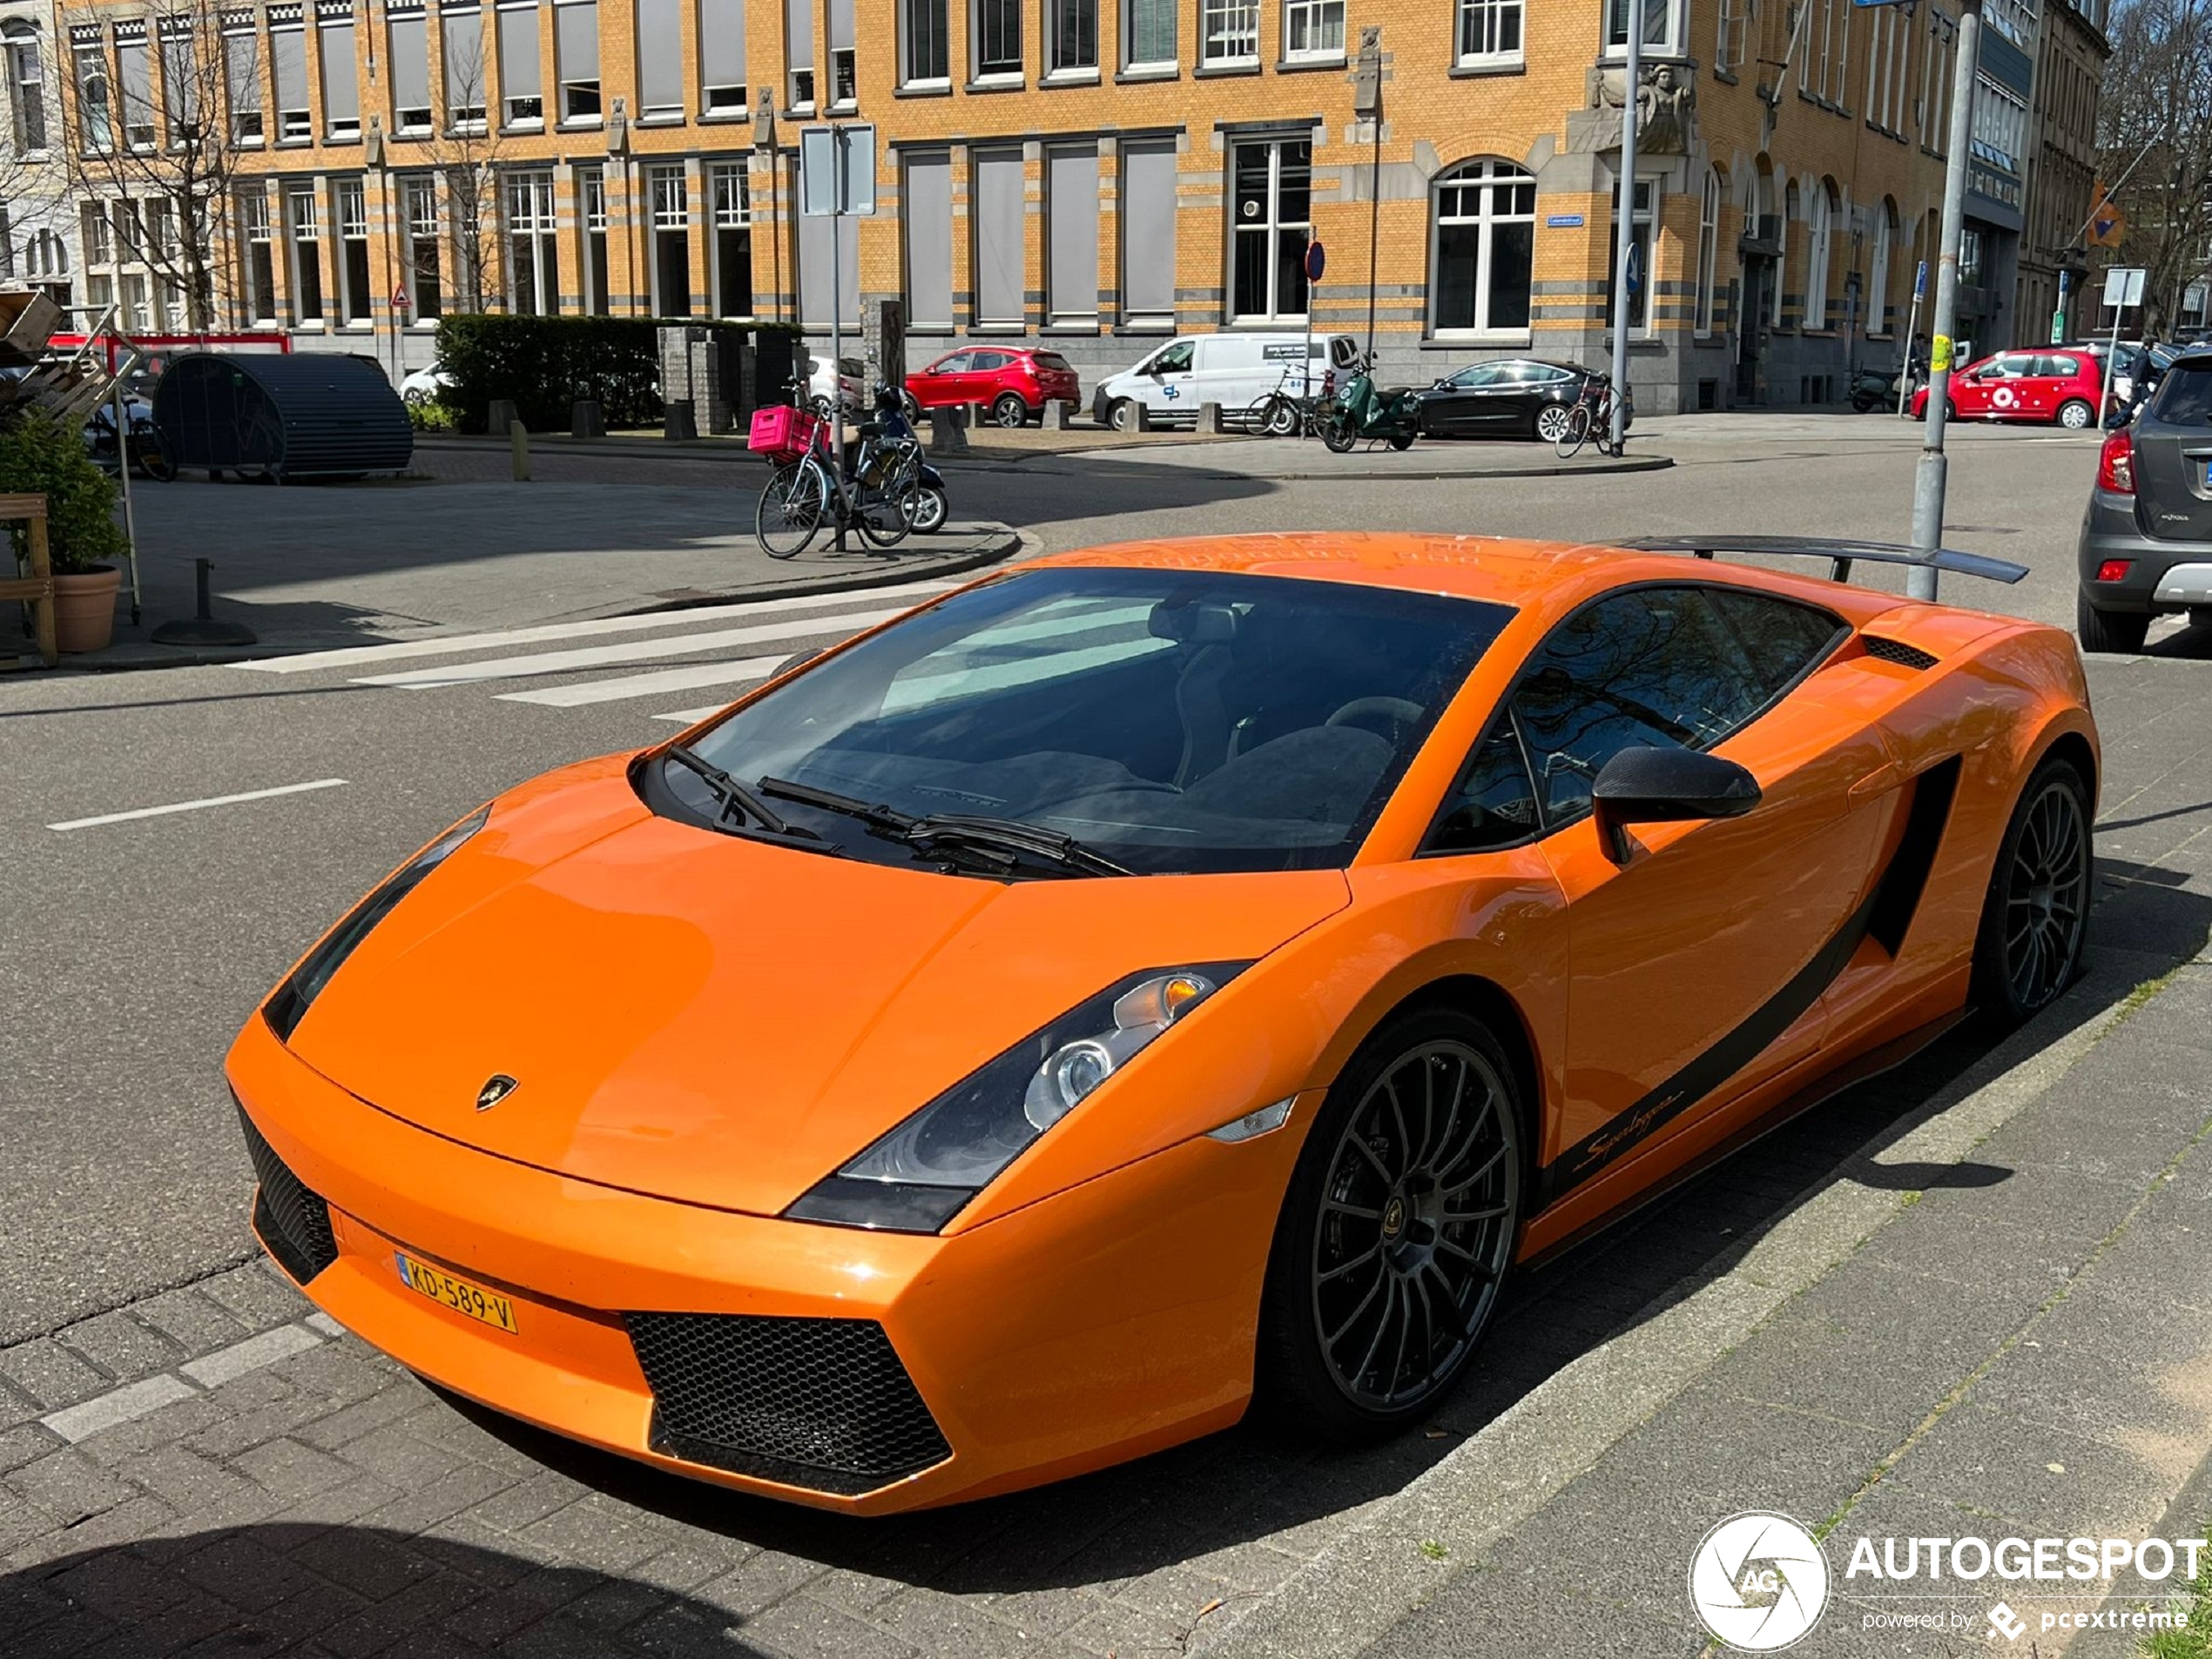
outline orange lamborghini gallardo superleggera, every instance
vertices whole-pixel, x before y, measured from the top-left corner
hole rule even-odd
[[[1502,1279],[1972,1012],[2016,1022],[2060,994],[2082,951],[2100,753],[2076,650],[2062,631],[1723,557],[1725,543],[1609,548],[1437,537],[1308,534],[1131,545],[1043,560],[988,577],[803,664],[669,745],[572,765],[494,799],[395,873],[310,951],[239,1035],[226,1063],[260,1182],[253,1225],[273,1257],[329,1314],[424,1376],[507,1413],[671,1470],[806,1504],[873,1514],[1002,1492],[1124,1459],[1234,1423],[1255,1403],[1338,1440],[1388,1433],[1426,1414],[1472,1363]],[[1767,551],[1894,561],[1897,549],[1760,543]],[[1941,569],[2013,578],[2019,568],[1945,553]]]

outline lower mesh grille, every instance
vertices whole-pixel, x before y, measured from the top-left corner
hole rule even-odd
[[[338,1255],[326,1201],[305,1186],[276,1154],[241,1109],[239,1118],[259,1184],[253,1216],[254,1230],[278,1264],[296,1281],[304,1285],[336,1260]]]
[[[879,1323],[854,1319],[631,1312],[625,1317],[635,1352],[654,1395],[651,1448],[671,1457],[818,1490],[847,1494],[866,1492],[943,1460],[951,1450]]]
[[[1877,658],[1917,670],[1925,670],[1933,666],[1939,660],[1933,654],[1900,641],[1870,634],[1861,636],[1866,654]]]

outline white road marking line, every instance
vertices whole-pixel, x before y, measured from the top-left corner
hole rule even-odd
[[[133,1421],[177,1401],[197,1397],[199,1391],[172,1372],[164,1372],[106,1393],[39,1419],[42,1425],[67,1442],[76,1444],[105,1429]]]
[[[860,631],[904,614],[906,606],[842,615],[833,618],[807,618],[658,639],[491,659],[359,678],[353,684],[419,690],[506,678],[542,676],[729,647]]]
[[[688,726],[720,711],[727,705],[715,704],[693,708],[655,714],[651,718],[657,720],[671,722]]]
[[[786,658],[774,657],[675,668],[529,691],[499,694],[497,699],[563,708],[767,678]]]
[[[172,1370],[121,1386],[42,1417],[37,1421],[64,1440],[74,1445],[105,1430],[140,1420],[172,1404],[201,1395],[238,1378],[317,1347],[327,1339],[344,1334],[342,1325],[318,1312],[302,1322],[279,1326],[248,1338]]]
[[[275,1327],[180,1366],[183,1375],[203,1388],[212,1389],[245,1374],[320,1345],[326,1339],[302,1325],[295,1324]]]
[[[50,831],[64,832],[322,790],[346,786],[347,779],[331,778],[314,781],[115,813],[49,824]]]
[[[830,594],[802,596],[678,610],[535,625],[509,630],[329,650],[232,664],[235,668],[266,673],[287,674],[574,638],[584,638],[804,610],[833,608],[841,604],[879,604],[884,599],[911,596],[916,600],[961,585],[958,581],[940,580]]]

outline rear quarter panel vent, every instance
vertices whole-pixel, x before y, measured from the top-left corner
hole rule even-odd
[[[1860,635],[1865,654],[1881,660],[1917,671],[1924,671],[1935,665],[1939,660],[1935,655],[1908,644],[1880,635],[1868,633]]]

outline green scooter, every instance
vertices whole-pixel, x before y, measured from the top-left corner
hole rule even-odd
[[[1393,449],[1401,451],[1410,447],[1418,432],[1418,404],[1410,390],[1378,391],[1373,380],[1373,360],[1371,355],[1353,364],[1349,381],[1321,424],[1322,440],[1332,453],[1350,454],[1361,442],[1387,442]]]

